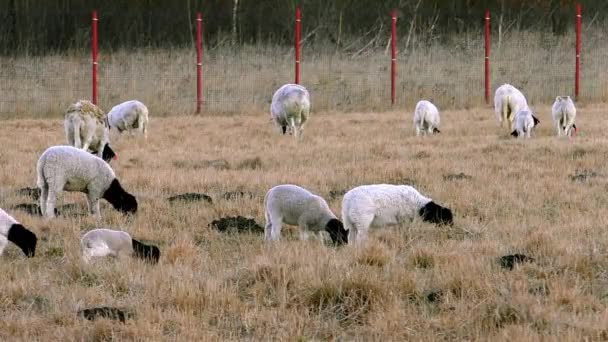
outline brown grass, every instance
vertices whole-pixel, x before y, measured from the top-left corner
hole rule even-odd
[[[196,106],[195,49],[158,50],[144,49],[136,51],[99,51],[99,105],[106,112],[122,101],[138,99],[144,102],[155,117],[179,114],[194,114]],[[442,110],[479,107],[483,102],[483,37],[481,32],[469,32],[452,37],[444,42],[429,42],[406,49],[403,41],[398,43],[397,74],[397,104],[402,108],[413,108],[420,98],[432,99]],[[205,50],[203,64],[203,110],[205,114],[268,112],[272,94],[279,86],[293,80],[293,51],[289,48],[265,45],[247,45],[242,47],[222,46]],[[375,48],[363,50],[358,54],[341,51],[337,47],[317,46],[306,43],[302,48],[301,83],[310,89],[314,111],[390,111],[390,57],[387,50]],[[80,99],[89,99],[91,95],[91,64],[89,51],[74,51],[67,54],[44,56],[0,57],[0,117],[60,117],[68,105]],[[551,104],[557,95],[574,95],[574,36],[572,32],[560,36],[539,32],[510,30],[503,38],[500,47],[493,35],[491,54],[491,93],[503,83],[510,83],[521,89],[531,104]],[[608,67],[608,48],[603,30],[595,29],[584,32],[581,56],[581,102],[596,103],[608,101],[608,77],[605,71]]]
[[[17,188],[35,185],[35,161],[47,146],[64,143],[61,120],[6,120],[0,127],[0,204],[41,238],[35,259],[28,259],[12,244],[0,259],[0,313],[0,340],[94,340],[121,339],[171,340],[336,340],[537,340],[549,337],[562,340],[608,339],[606,266],[608,262],[607,165],[608,151],[604,116],[608,106],[579,106],[579,134],[573,142],[552,136],[548,106],[535,106],[542,122],[533,139],[525,142],[507,138],[507,130],[499,130],[491,108],[443,112],[441,136],[414,138],[410,111],[342,114],[315,111],[300,145],[273,129],[265,114],[205,117],[184,116],[167,119],[152,116],[149,140],[125,136],[113,142],[119,157],[112,165],[125,187],[139,198],[140,210],[133,218],[124,217],[104,205],[101,223],[87,216],[43,220],[9,208],[28,199],[14,194]],[[327,198],[333,211],[340,213],[341,191],[362,184],[410,182],[455,213],[456,226],[445,229],[416,221],[401,227],[371,231],[369,241],[360,248],[331,248],[313,240],[299,241],[297,228],[285,227],[282,242],[266,246],[261,235],[222,233],[207,227],[212,220],[226,216],[250,216],[263,225],[262,198],[269,187],[282,183],[297,183]],[[94,227],[122,228],[137,238],[157,244],[163,253],[159,265],[151,266],[132,259],[100,260],[88,266],[79,261],[78,240],[82,233]],[[137,316],[124,324],[107,320],[91,322],[76,317],[77,310],[93,306],[111,306],[132,309]],[[214,203],[167,203],[165,197],[184,192],[203,192],[213,197]],[[500,268],[499,256],[520,252],[537,259],[508,271]],[[229,200],[220,198],[227,191],[251,192],[255,196]],[[64,193],[62,203],[86,203],[83,194]],[[584,169],[597,174],[578,181],[568,177]],[[229,167],[214,167],[213,161],[224,160]],[[463,172],[471,178],[443,177]]]

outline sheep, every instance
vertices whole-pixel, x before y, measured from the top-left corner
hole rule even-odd
[[[513,123],[515,115],[519,110],[529,110],[527,100],[521,91],[509,84],[504,84],[496,89],[494,100],[494,109],[497,117],[500,123],[500,126],[503,127],[503,122],[510,121],[508,122]]]
[[[349,232],[348,239],[349,244],[358,244],[367,238],[368,232],[371,227],[378,228],[386,226],[394,226],[413,219],[418,216],[424,221],[442,225],[453,225],[452,211],[435,203],[433,200],[422,195],[413,187],[408,185],[374,184],[372,185],[364,185],[353,188],[344,195],[342,203],[342,219],[344,223],[344,228]]]
[[[305,240],[307,231],[319,232],[323,230],[327,231],[335,245],[340,245],[346,242],[347,233],[343,225],[332,212],[327,203],[322,197],[318,196],[299,186],[288,184],[274,186],[266,194],[264,200],[264,205],[266,222],[265,229],[265,238],[267,241],[280,239],[282,223],[293,225],[298,225],[300,229],[300,238]]]
[[[135,100],[131,100],[119,104],[113,107],[107,115],[107,119],[109,124],[110,129],[114,129],[121,133],[124,131],[129,131],[132,135],[135,128],[141,133],[143,133],[145,139],[147,139],[147,130],[149,113],[147,107],[142,102]]]
[[[541,122],[533,115],[531,111],[527,110],[521,110],[516,113],[515,118],[513,124],[513,130],[511,135],[515,137],[525,138],[530,138],[530,135],[533,128]]]
[[[83,260],[87,263],[94,257],[99,257],[110,256],[117,257],[121,255],[133,255],[137,257],[153,263],[158,263],[160,256],[160,251],[158,247],[151,245],[147,245],[131,237],[127,232],[102,228],[89,231],[83,235],[80,242]]]
[[[135,197],[124,190],[115,175],[111,167],[101,159],[89,153],[71,146],[53,146],[44,151],[37,162],[37,185],[41,189],[40,208],[45,217],[54,218],[57,193],[63,190],[83,192],[87,194],[89,213],[99,218],[99,199],[102,198],[108,201],[117,210],[124,213],[135,213],[137,209],[137,202]]]
[[[271,117],[275,124],[282,129],[284,135],[287,131],[297,139],[302,134],[304,126],[308,119],[310,114],[310,97],[306,88],[296,84],[285,84],[278,89],[274,94],[272,98],[271,109]]]
[[[37,238],[35,234],[27,229],[11,216],[2,209],[0,209],[0,254],[1,256],[9,240],[15,244],[24,252],[27,257],[34,257],[37,242]]]
[[[66,138],[69,145],[88,151],[94,151],[98,157],[103,158],[106,147],[109,143],[109,125],[105,114],[99,107],[87,100],[82,100],[70,105],[66,111],[64,123]]]
[[[570,96],[557,96],[555,101],[552,107],[552,116],[557,133],[558,136],[562,136],[562,134],[570,137],[574,133],[578,130],[575,124],[576,112],[576,108]]]
[[[416,105],[413,119],[416,132],[416,135],[419,136],[422,134],[431,134],[440,133],[440,130],[438,128],[440,124],[440,117],[439,112],[436,106],[432,103],[426,100],[421,100]]]

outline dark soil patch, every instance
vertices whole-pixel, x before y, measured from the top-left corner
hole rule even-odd
[[[585,182],[593,178],[602,176],[598,173],[592,170],[579,170],[581,171],[577,171],[574,175],[569,175],[570,180],[574,182]]]
[[[427,301],[432,303],[441,301],[443,297],[443,291],[439,290],[429,291],[425,296],[425,298]]]
[[[225,217],[212,221],[209,226],[219,231],[224,232],[236,232],[241,233],[245,232],[252,233],[264,233],[264,228],[256,223],[255,220],[247,218],[240,216],[236,216],[232,217]]]
[[[185,202],[191,202],[204,201],[210,204],[214,203],[213,202],[211,197],[205,194],[197,193],[185,193],[183,194],[175,195],[167,198],[167,200],[171,203],[178,201]]]
[[[32,199],[37,201],[39,199],[40,195],[40,189],[38,188],[25,187],[25,188],[18,189],[16,193],[23,196],[31,197]]]
[[[222,194],[221,197],[226,200],[237,200],[243,198],[251,199],[255,197],[255,196],[252,192],[234,191],[230,191]]]
[[[473,177],[462,172],[455,174],[448,174],[443,176],[443,179],[447,181],[466,180],[471,180],[472,178]]]
[[[243,169],[250,169],[254,170],[261,169],[263,165],[261,158],[257,157],[253,158],[244,160],[239,163],[236,168],[240,170]]]
[[[500,258],[500,264],[503,268],[507,269],[512,270],[516,264],[528,262],[534,262],[535,259],[522,254],[515,254],[511,255],[507,255]]]
[[[134,318],[134,313],[129,310],[122,309],[111,307],[97,307],[80,310],[78,311],[77,315],[88,320],[94,320],[100,318],[105,318],[114,320],[118,320],[124,323],[128,319]]]

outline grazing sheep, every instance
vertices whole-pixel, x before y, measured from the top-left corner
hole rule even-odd
[[[160,251],[158,247],[151,245],[147,245],[139,241],[132,238],[127,232],[116,230],[105,229],[101,228],[92,230],[84,234],[81,239],[81,246],[82,256],[85,262],[89,262],[94,257],[101,257],[110,256],[117,257],[121,255],[133,255],[137,257],[153,263],[158,263],[160,256]]]
[[[534,116],[531,111],[527,110],[521,110],[515,114],[515,118],[513,124],[513,130],[511,135],[515,137],[525,138],[530,138],[530,135],[533,128],[541,122]]]
[[[575,124],[576,112],[576,108],[570,96],[557,96],[555,101],[552,107],[552,116],[556,129],[558,137],[563,134],[567,136],[572,136],[573,131],[575,134],[577,129]]]
[[[521,110],[529,110],[527,100],[521,91],[509,84],[505,84],[496,89],[494,103],[494,109],[501,126],[503,128],[503,122],[507,122],[507,120],[511,123],[513,122],[516,113]]]
[[[71,146],[82,149],[86,151],[95,151],[98,157],[103,159],[103,155],[105,148],[109,143],[109,127],[107,119],[104,112],[98,107],[89,101],[85,100],[81,100],[68,107],[65,116],[64,124],[67,142]]]
[[[440,124],[440,117],[439,112],[436,106],[430,102],[426,100],[422,100],[417,103],[415,108],[414,117],[414,124],[417,136],[420,136],[422,134],[431,134],[440,133],[440,130],[438,128]]]
[[[367,238],[370,227],[378,227],[397,225],[418,216],[424,221],[439,224],[453,225],[453,218],[451,210],[437,204],[430,199],[420,194],[414,187],[406,185],[374,184],[376,185],[366,185],[353,188],[344,195],[342,203],[342,217],[345,229],[349,231],[348,240],[350,244],[359,243]]]
[[[147,107],[142,102],[135,100],[131,100],[119,104],[113,107],[108,114],[107,117],[110,129],[114,128],[120,133],[126,130],[133,134],[133,131],[137,129],[147,140],[147,135],[148,117],[149,113]]]
[[[280,238],[282,223],[299,226],[301,239],[305,239],[307,231],[319,232],[323,230],[328,232],[334,244],[340,245],[346,242],[347,233],[342,224],[332,212],[325,200],[319,196],[315,195],[303,188],[295,185],[286,184],[276,186],[270,189],[265,195],[264,204],[266,222],[265,231],[265,240],[277,240]]]
[[[296,138],[302,134],[303,127],[309,117],[310,111],[310,97],[306,88],[296,84],[285,84],[276,91],[273,96],[271,106],[271,116],[276,125],[281,128],[284,135],[287,131]]]
[[[110,166],[101,159],[82,150],[69,146],[54,146],[47,149],[40,157],[37,164],[37,185],[41,190],[40,205],[41,210],[46,217],[54,217],[57,194],[62,191],[76,191],[86,193],[89,207],[90,214],[100,217],[99,208],[99,199],[102,198],[108,201],[115,209],[125,213],[135,213],[137,209],[137,199],[123,189]]]
[[[11,216],[1,209],[0,210],[0,254],[1,256],[9,240],[10,241],[17,245],[28,257],[34,257],[37,241],[36,235],[27,229]]]

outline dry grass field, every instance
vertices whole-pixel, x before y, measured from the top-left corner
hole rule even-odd
[[[511,140],[498,126],[490,107],[442,112],[442,134],[428,138],[414,137],[410,111],[350,114],[315,111],[300,145],[274,130],[265,111],[234,116],[151,118],[149,140],[124,136],[112,142],[119,158],[111,164],[127,190],[137,195],[141,208],[134,217],[124,217],[103,202],[101,222],[85,215],[64,216],[50,221],[9,208],[32,200],[14,193],[19,188],[35,185],[35,162],[48,146],[64,143],[62,120],[7,120],[0,123],[0,205],[40,237],[36,257],[28,260],[12,243],[0,258],[0,339],[29,341],[174,340],[478,340],[608,340],[608,168],[607,105],[579,105],[578,135],[573,141],[554,137],[548,106],[535,105],[541,124],[530,141]],[[264,226],[263,196],[272,185],[293,182],[325,197],[339,216],[342,197],[329,194],[371,183],[402,183],[415,185],[420,191],[456,212],[454,227],[439,227],[416,221],[399,227],[371,231],[369,241],[358,248],[325,246],[319,240],[299,241],[296,227],[285,227],[280,243],[266,244],[261,234],[218,232],[207,225],[214,219],[237,215],[251,217]],[[131,258],[98,260],[86,266],[79,259],[79,236],[96,226],[127,230],[133,237],[159,245],[162,253],[160,263],[152,266]],[[136,316],[123,323],[106,319],[91,321],[76,317],[77,310],[95,306],[110,306],[131,309]],[[201,192],[212,196],[214,203],[169,204],[165,197],[186,192]],[[536,259],[508,271],[500,266],[500,256],[520,252]],[[60,203],[78,203],[86,213],[85,195],[64,192]],[[221,199],[227,191],[253,192],[253,198]]]

